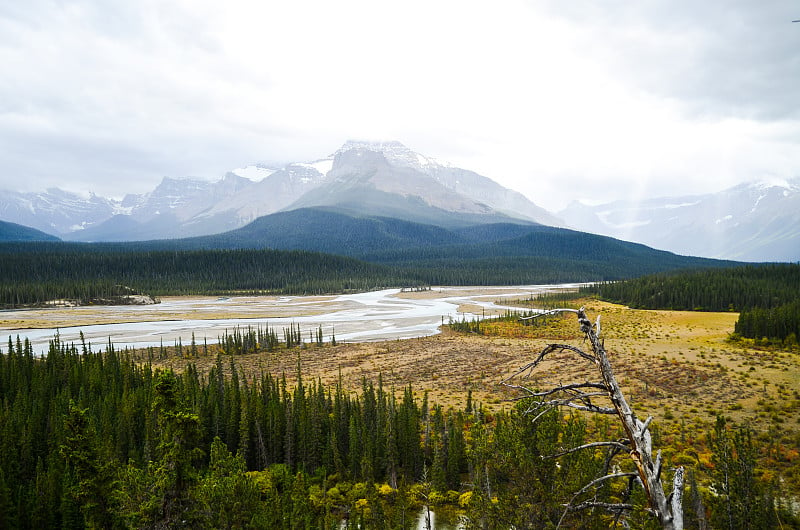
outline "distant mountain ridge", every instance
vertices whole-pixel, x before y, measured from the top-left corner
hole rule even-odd
[[[412,277],[431,285],[479,284],[484,285],[598,281],[628,278],[650,273],[682,268],[727,267],[736,263],[679,255],[608,237],[533,223],[496,223],[448,228],[387,217],[356,216],[339,210],[326,208],[300,208],[263,216],[243,227],[219,234],[180,239],[95,244],[90,247],[96,250],[166,251],[269,250],[319,252],[352,258],[398,271],[399,276]],[[61,243],[61,247],[75,244]]]
[[[0,242],[30,242],[53,241],[59,241],[59,238],[35,229],[14,223],[0,221]]]
[[[35,228],[69,240],[84,241],[117,241],[179,238],[219,233],[241,227],[264,215],[306,207],[326,207],[358,215],[383,215],[405,220],[447,226],[459,226],[508,220],[563,225],[560,220],[521,195],[471,171],[453,167],[412,151],[398,142],[377,143],[349,141],[333,154],[317,161],[292,163],[280,169],[252,166],[234,170],[215,182],[193,178],[165,178],[152,192],[127,196],[120,201],[92,195],[85,197],[56,189],[41,193],[0,192],[0,218]]]
[[[551,226],[564,226],[564,221],[533,203],[520,193],[501,186],[492,180],[469,170],[458,168],[412,151],[399,142],[389,142],[375,143],[350,140],[334,156],[351,151],[380,153],[390,166],[407,168],[430,177],[445,189],[473,200],[477,203],[485,205],[500,214],[519,219],[528,220]]]
[[[786,181],[743,184],[717,193],[656,198],[638,202],[625,200],[590,206],[576,202],[554,215],[536,205],[524,196],[474,172],[452,166],[415,152],[398,142],[377,142],[349,141],[331,155],[314,161],[290,163],[280,169],[259,165],[235,168],[218,181],[166,177],[152,191],[115,200],[94,195],[81,195],[53,188],[39,194],[0,190],[0,219],[30,227],[66,240],[100,242],[166,240],[217,234],[234,230],[267,215],[307,208],[338,212],[351,217],[388,218],[452,229],[484,225],[536,223],[551,226],[568,227],[687,255],[747,261],[800,261],[800,178]]]
[[[575,201],[557,214],[575,229],[641,243],[680,254],[746,261],[800,261],[800,177],[789,181],[758,182],[743,184],[712,194],[656,198],[639,202],[620,201],[590,206]]]
[[[0,191],[0,219],[33,228],[54,235],[65,235],[100,223],[123,211],[122,206],[119,202],[92,194],[83,196],[55,188],[51,188],[41,193],[8,191]]]

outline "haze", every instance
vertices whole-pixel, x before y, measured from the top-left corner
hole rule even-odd
[[[258,162],[274,166],[326,157],[349,138],[400,141],[416,151],[478,172],[523,193],[538,204],[555,212],[573,199],[595,202],[617,199],[717,191],[743,181],[786,179],[800,175],[800,25],[790,22],[800,17],[798,2],[693,1],[597,2],[584,1],[422,2],[156,2],[31,0],[0,5],[0,188],[33,192],[52,187],[111,196],[149,191],[165,176],[196,176],[215,180],[231,169]]]

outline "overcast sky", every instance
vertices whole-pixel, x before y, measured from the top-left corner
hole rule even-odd
[[[556,211],[574,199],[596,202],[624,198],[717,191],[743,181],[800,177],[800,22],[800,0],[477,1],[327,1],[25,0],[0,3],[0,188],[37,192],[51,187],[111,196],[150,191],[165,176],[196,176],[215,180],[231,169],[258,162],[277,165],[326,157],[348,139],[397,140],[418,152],[478,172],[523,193],[540,206]]]

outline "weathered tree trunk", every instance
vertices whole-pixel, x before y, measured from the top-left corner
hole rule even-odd
[[[582,307],[577,314],[581,329],[591,344],[593,352],[611,400],[631,444],[630,456],[636,466],[651,506],[665,530],[682,530],[683,526],[681,504],[677,503],[679,517],[673,515],[674,502],[670,505],[664,491],[660,477],[662,465],[660,451],[653,462],[651,437],[648,427],[653,417],[649,417],[644,423],[638,419],[626,400],[614,375],[612,367],[604,348]],[[683,483],[683,472],[682,467],[675,475],[679,487],[675,488],[676,496],[680,500]]]
[[[573,312],[577,314],[581,330],[591,344],[592,354],[575,347],[564,345],[550,345],[542,351],[537,359],[524,367],[513,376],[532,371],[548,353],[556,351],[571,351],[592,362],[598,367],[602,379],[600,383],[582,383],[560,386],[545,392],[534,392],[524,386],[508,384],[509,378],[504,383],[511,387],[523,390],[531,397],[551,396],[557,392],[568,391],[569,398],[561,400],[550,400],[548,404],[566,406],[590,412],[616,415],[621,421],[628,443],[624,445],[618,442],[604,442],[608,446],[624,447],[637,469],[637,474],[646,493],[652,513],[657,517],[665,530],[683,530],[682,504],[683,468],[678,468],[674,474],[673,493],[670,498],[665,494],[661,479],[662,464],[660,450],[653,460],[651,436],[648,427],[653,417],[649,417],[644,422],[640,421],[629,405],[617,381],[603,344],[599,338],[600,318],[594,327],[582,308],[578,310],[570,309],[557,309],[543,314]],[[601,407],[591,402],[591,398],[599,396],[598,389],[603,389],[613,407]],[[607,475],[592,482],[598,482],[617,477],[617,475]],[[630,508],[625,505],[614,505],[615,510]],[[593,447],[597,444],[588,444],[582,447]]]

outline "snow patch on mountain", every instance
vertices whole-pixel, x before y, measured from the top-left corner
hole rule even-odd
[[[408,167],[422,171],[427,174],[430,174],[430,170],[440,167],[451,167],[449,163],[441,162],[435,159],[415,152],[410,149],[401,143],[396,141],[372,142],[368,141],[348,140],[332,157],[351,150],[366,150],[382,154],[390,164],[402,167]]]
[[[763,179],[738,185],[720,192],[693,196],[652,198],[641,202],[621,201],[598,205],[588,205],[574,202],[559,213],[573,228],[636,242],[686,255],[749,261],[800,261],[800,178],[789,179]]]
[[[410,198],[408,203],[387,205],[378,209],[381,215],[408,214],[404,209],[419,209],[422,203],[449,213],[468,213],[502,220],[505,216],[559,226],[564,226],[562,222],[518,193],[503,187],[488,178],[415,152],[398,142],[376,142],[348,141],[332,156],[312,161],[292,163],[278,169],[261,164],[246,165],[233,169],[217,182],[193,177],[165,177],[151,192],[125,195],[121,200],[101,198],[91,193],[77,194],[54,188],[41,193],[0,192],[0,218],[42,230],[63,237],[90,241],[171,238],[215,233],[237,228],[259,217],[282,210],[296,208],[300,200],[310,196],[309,206],[325,205],[325,193],[337,193],[344,202],[358,209],[361,202],[378,192]],[[357,186],[363,184],[358,194],[347,194],[348,186]],[[346,167],[337,167],[337,160],[345,160]]]
[[[785,191],[800,191],[800,179],[795,179],[791,180],[777,177],[763,177],[757,181],[754,186],[761,189],[780,188],[785,188]]]
[[[755,204],[754,204],[752,210],[751,208],[751,213],[755,212],[758,207],[758,206],[763,199],[768,195],[765,194],[761,194],[756,200]]]
[[[689,207],[694,206],[700,203],[700,201],[694,201],[692,202],[686,202],[674,204],[665,204],[663,207],[667,209],[675,209]]]
[[[328,158],[309,163],[294,163],[287,167],[287,169],[293,167],[300,167],[310,169],[318,173],[324,178],[331,170],[333,166],[334,160],[333,158]],[[302,177],[304,182],[310,182],[314,179],[310,177]]]
[[[278,170],[261,165],[249,165],[244,167],[233,169],[231,173],[255,182],[260,181],[268,177]]]

